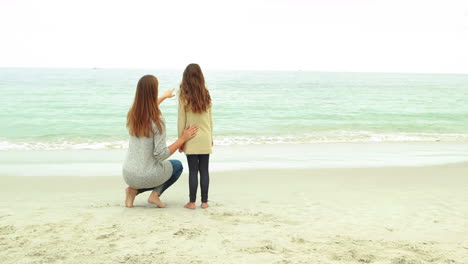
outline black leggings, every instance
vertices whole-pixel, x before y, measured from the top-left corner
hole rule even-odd
[[[201,154],[199,155],[186,155],[189,168],[189,182],[190,198],[190,202],[195,202],[196,198],[198,183],[198,172],[200,172],[200,176],[201,196],[202,203],[206,203],[208,200],[209,178],[209,173],[208,169],[209,165],[209,154]]]

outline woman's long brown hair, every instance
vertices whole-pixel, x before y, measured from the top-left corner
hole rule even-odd
[[[195,113],[205,113],[211,104],[211,99],[210,94],[208,90],[205,85],[204,77],[201,69],[198,64],[189,64],[186,68],[183,74],[183,78],[180,87],[180,94],[179,98],[180,102],[184,104],[185,107]]]
[[[149,137],[153,135],[152,125],[154,121],[160,133],[162,130],[161,113],[158,106],[158,81],[156,77],[152,75],[145,75],[138,82],[134,101],[132,106],[129,110],[127,117],[127,127],[129,130],[130,135],[137,137]]]

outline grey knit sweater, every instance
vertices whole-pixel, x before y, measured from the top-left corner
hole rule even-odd
[[[171,176],[173,171],[172,164],[167,159],[170,155],[169,149],[166,145],[166,134],[164,118],[161,118],[162,124],[162,133],[159,132],[155,124],[152,125],[154,133],[154,136],[149,138],[143,137],[138,138],[130,135],[129,146],[125,161],[123,165],[123,176],[126,183],[132,188],[136,189],[147,188],[151,188],[159,186],[168,180]]]

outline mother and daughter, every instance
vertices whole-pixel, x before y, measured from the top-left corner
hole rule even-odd
[[[209,156],[212,152],[213,138],[213,126],[211,110],[211,99],[209,91],[206,87],[202,70],[198,64],[189,64],[184,71],[179,93],[178,112],[178,139],[170,145],[166,146],[166,130],[165,121],[158,105],[168,98],[174,97],[174,89],[165,92],[162,96],[158,97],[158,81],[156,77],[151,75],[145,75],[138,82],[134,101],[127,115],[127,126],[130,136],[128,152],[123,167],[123,177],[129,187],[125,189],[126,195],[125,206],[131,208],[137,195],[146,191],[152,191],[147,201],[161,208],[167,207],[160,199],[161,195],[173,184],[178,180],[183,170],[182,163],[178,160],[166,160],[176,151],[185,152],[189,168],[189,201],[184,207],[190,209],[196,209],[195,205],[198,183],[198,173],[200,173],[200,179],[202,208],[208,208],[209,169]]]

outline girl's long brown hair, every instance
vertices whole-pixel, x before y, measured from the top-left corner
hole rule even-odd
[[[132,106],[129,110],[127,117],[127,127],[129,130],[130,135],[137,137],[149,137],[153,135],[152,125],[154,121],[160,133],[162,130],[161,113],[159,109],[157,100],[158,98],[158,81],[156,77],[152,75],[145,75],[138,82],[134,101]]]
[[[211,104],[211,99],[210,94],[208,90],[205,85],[204,77],[201,69],[199,65],[191,63],[187,66],[183,74],[183,78],[180,87],[180,94],[179,98],[181,103],[183,103],[185,107],[195,113],[205,113]]]

